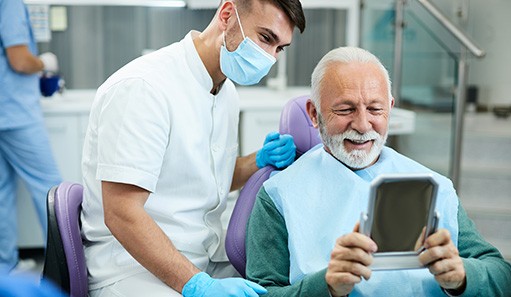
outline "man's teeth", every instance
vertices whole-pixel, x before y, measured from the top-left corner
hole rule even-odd
[[[352,139],[351,141],[355,143],[360,144],[367,142],[369,140],[356,140]]]

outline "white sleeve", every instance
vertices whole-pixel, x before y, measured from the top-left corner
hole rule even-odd
[[[109,88],[103,95],[104,102],[101,107],[98,124],[98,165],[96,175],[98,180],[132,184],[153,192],[156,186],[169,140],[170,128],[170,108],[167,100],[158,95],[148,83],[141,79],[132,78],[121,81]]]

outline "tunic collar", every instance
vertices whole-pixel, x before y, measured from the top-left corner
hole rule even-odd
[[[192,39],[192,35],[193,31],[190,31],[183,40],[185,51],[185,58],[190,70],[197,81],[209,94],[213,86],[213,82],[211,77],[199,55],[195,46]]]

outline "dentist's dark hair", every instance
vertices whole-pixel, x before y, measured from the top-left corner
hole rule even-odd
[[[302,34],[304,31],[306,26],[306,22],[302,6],[299,0],[232,0],[233,3],[235,3],[237,8],[240,13],[250,13],[250,10],[254,1],[267,2],[272,4],[281,9],[289,18],[293,25],[299,29]],[[224,0],[219,4],[221,5],[225,0]]]

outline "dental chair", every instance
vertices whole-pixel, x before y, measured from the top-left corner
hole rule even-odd
[[[73,297],[86,297],[88,293],[88,279],[83,246],[81,235],[80,216],[83,193],[83,187],[77,183],[62,182],[57,186],[52,187],[48,193],[47,198],[47,215],[48,223],[47,242],[44,266],[42,275],[43,279],[49,280]]]
[[[278,170],[270,165],[260,169],[250,177],[240,193],[232,213],[227,230],[225,246],[227,255],[231,263],[240,274],[245,278],[246,258],[245,241],[247,224],[255,201],[256,196],[264,181],[268,179],[272,173]],[[306,103],[310,95],[294,98],[287,102],[282,111],[280,121],[279,132],[282,134],[288,134],[292,135],[296,146],[296,159],[298,158],[311,148],[320,143],[319,131],[314,128],[306,110]]]

